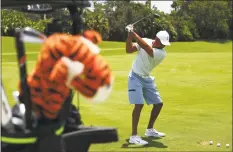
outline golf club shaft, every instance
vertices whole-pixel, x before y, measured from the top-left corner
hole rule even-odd
[[[77,93],[77,104],[78,110],[80,105],[79,97],[79,93]]]
[[[151,14],[149,15],[144,17],[133,23],[132,25],[134,25],[142,20],[151,16],[152,15],[156,15],[154,16],[159,17],[159,15],[157,14]]]
[[[140,19],[132,24],[133,25],[134,25],[144,19],[150,16],[151,16],[151,14],[147,16]]]
[[[21,88],[23,91],[23,101],[25,105],[26,111],[25,110],[26,124],[26,128],[29,129],[32,127],[32,122],[31,118],[32,110],[30,96],[30,92],[29,87],[27,81],[27,71],[26,60],[26,56],[25,51],[24,44],[21,37],[22,37],[22,30],[18,29],[17,31],[16,29],[16,37],[15,41],[16,45],[17,53],[18,64],[20,73],[20,82]]]
[[[30,28],[27,27],[23,29],[16,29],[16,37],[15,42],[17,51],[17,55],[18,63],[20,74],[20,82],[21,88],[23,91],[23,101],[25,105],[26,111],[25,110],[26,124],[26,128],[29,129],[32,127],[32,105],[30,97],[30,90],[27,81],[27,73],[26,56],[24,44],[24,42],[34,42],[32,43],[43,42],[46,38],[46,36]]]

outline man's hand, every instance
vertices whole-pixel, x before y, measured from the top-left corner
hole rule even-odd
[[[125,27],[126,31],[128,31],[128,36],[126,42],[126,53],[132,53],[137,51],[137,50],[136,46],[132,43],[132,41],[135,36],[135,32],[133,30],[133,25],[129,25]]]
[[[133,32],[133,25],[130,24],[126,26],[125,29],[127,32]]]

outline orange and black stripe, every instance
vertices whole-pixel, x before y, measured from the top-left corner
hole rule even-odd
[[[59,59],[64,56],[69,58],[74,61],[78,61],[84,64],[85,66],[82,76],[76,76],[71,83],[72,86],[83,95],[90,98],[94,96],[100,87],[105,84],[109,84],[111,76],[111,72],[109,66],[101,56],[93,53],[87,45],[83,43],[79,36],[75,36],[64,34],[54,34],[47,39],[42,47],[35,67],[32,73],[28,78],[28,82],[30,87],[31,92],[31,96],[32,102],[41,107],[43,114],[47,117],[52,119],[56,118],[57,114],[61,108],[65,100],[69,96],[70,90],[65,84],[68,72],[66,65]],[[90,40],[94,43],[97,43],[101,41],[101,38],[94,32],[90,32],[90,31],[86,33],[86,38]],[[22,58],[20,62],[24,62],[24,58]]]

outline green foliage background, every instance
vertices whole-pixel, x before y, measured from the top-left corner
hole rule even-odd
[[[86,7],[82,16],[84,21],[84,27],[94,29],[102,34],[104,40],[115,41],[125,41],[127,34],[125,31],[125,26],[136,21],[141,18],[151,13],[157,13],[161,15],[160,19],[150,18],[144,20],[135,26],[135,29],[140,36],[153,38],[158,30],[167,30],[171,36],[171,41],[193,41],[201,39],[208,39],[212,40],[221,39],[228,39],[232,37],[232,1],[221,0],[219,1],[210,1],[206,0],[202,1],[187,0],[174,0],[172,5],[173,11],[169,14],[165,14],[161,12],[155,7],[151,8],[149,2],[145,4],[137,3],[130,1],[107,1],[103,3],[98,3],[94,0],[94,11],[90,11]],[[68,10],[64,9],[60,9],[50,14],[46,14],[46,19],[42,13],[42,15],[22,13],[18,11],[2,9],[1,11],[2,21],[1,32],[3,36],[13,36],[13,29],[29,26],[44,33],[46,25],[51,22],[53,18],[60,18],[64,33],[70,33],[71,22]]]

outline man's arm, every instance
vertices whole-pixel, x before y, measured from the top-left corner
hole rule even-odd
[[[128,36],[126,42],[126,53],[132,53],[137,51],[136,45],[132,43],[133,36],[131,31],[130,33],[129,31]]]
[[[154,56],[153,52],[153,48],[146,43],[138,34],[133,31],[130,33],[132,33],[132,37],[136,40],[137,44],[142,48],[152,57]]]

